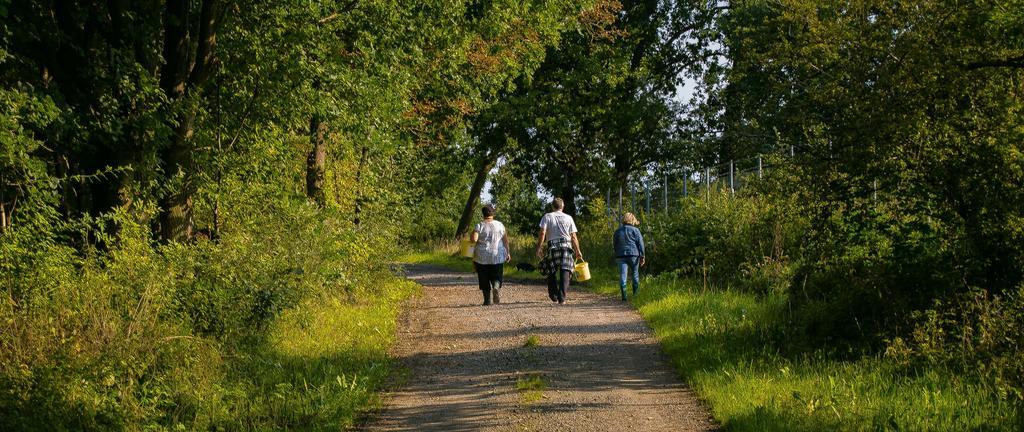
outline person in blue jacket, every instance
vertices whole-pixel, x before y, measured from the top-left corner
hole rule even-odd
[[[639,267],[645,265],[645,253],[643,237],[637,226],[640,224],[633,213],[625,213],[622,218],[622,225],[614,232],[614,250],[620,273],[620,290],[623,302],[627,300],[626,290],[627,282],[627,272],[632,274],[632,291],[634,298],[639,290]]]

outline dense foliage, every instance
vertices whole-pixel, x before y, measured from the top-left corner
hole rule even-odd
[[[399,301],[411,293],[408,284],[396,280],[388,266],[402,241],[454,230],[454,196],[466,186],[463,163],[471,137],[465,132],[467,119],[538,66],[547,48],[587,10],[587,1],[416,1],[241,2],[214,0],[131,2],[0,2],[0,288],[0,430],[337,428],[351,425],[389,372],[386,354]]]
[[[465,234],[487,182],[502,217],[516,230],[531,233],[542,210],[538,190],[562,197],[590,231],[610,230],[617,224],[605,192],[761,154],[771,169],[736,193],[702,189],[662,211],[642,214],[653,272],[698,279],[704,288],[729,287],[785,302],[785,349],[877,355],[905,368],[940,365],[975,375],[1002,401],[1021,401],[1021,291],[1024,287],[1024,8],[1022,0],[828,1],[567,0],[287,1],[178,0],[57,2],[0,0],[0,423],[0,427],[28,429],[54,423],[69,428],[280,427],[349,423],[379,378],[388,333],[382,329],[408,288],[387,275],[398,244]],[[233,372],[268,364],[302,365],[281,358],[283,346],[297,357],[310,350],[370,377],[360,386],[325,361],[314,371],[361,395],[315,404],[326,388],[297,390],[303,373],[258,374],[281,382],[252,380]],[[306,319],[324,319],[330,309],[375,316],[376,336],[346,347],[282,342],[283,335],[312,334]],[[244,401],[250,396],[272,394],[304,401],[296,406]],[[335,329],[351,339],[353,320],[333,320]],[[253,414],[252,424],[238,425],[239,413]]]
[[[788,293],[797,320],[812,339],[834,343],[881,342],[884,338],[909,334],[915,323],[914,311],[945,307],[980,289],[993,298],[1005,298],[1020,288],[1024,263],[1020,226],[1024,197],[1021,193],[1021,123],[1024,38],[1020,2],[858,2],[847,4],[784,1],[733,4],[718,16],[715,36],[730,64],[720,72],[711,123],[723,131],[716,137],[719,156],[732,157],[791,150],[794,156],[781,167],[788,179],[765,190],[770,201],[799,203],[793,226],[807,225],[793,257]]]
[[[1013,349],[1021,344],[1019,315],[1013,313],[1024,278],[1024,241],[1021,237],[1024,112],[1024,9],[1019,1],[938,1],[833,3],[798,1],[695,2],[668,16],[684,20],[682,38],[698,46],[674,57],[677,69],[692,73],[698,84],[693,103],[680,108],[687,116],[670,126],[675,133],[647,141],[637,121],[630,135],[653,156],[628,169],[633,184],[661,183],[662,172],[681,173],[680,167],[699,168],[762,155],[769,166],[765,180],[751,181],[735,195],[718,183],[709,194],[701,187],[667,212],[645,215],[644,224],[651,246],[651,270],[699,278],[705,286],[727,286],[765,295],[784,294],[790,335],[785,344],[794,349],[823,349],[854,356],[888,352],[907,364],[948,366],[985,379],[1000,397],[1020,402],[1020,358]],[[569,170],[538,158],[540,176],[572,172],[575,184],[598,185],[575,192],[592,218],[608,217],[599,204],[608,168],[616,168],[625,145],[605,138],[614,128],[604,123],[575,162],[583,169]],[[556,194],[574,194],[556,183],[541,182]],[[603,83],[599,72],[591,72],[589,83]],[[672,35],[672,25],[661,22],[662,35]],[[538,124],[553,118],[549,111],[538,114]],[[620,102],[614,116],[632,113]],[[598,58],[603,51],[592,51],[585,58]],[[608,220],[593,225],[606,231]],[[631,92],[637,100],[650,93]],[[575,103],[587,109],[601,104]],[[667,11],[686,2],[672,2]]]

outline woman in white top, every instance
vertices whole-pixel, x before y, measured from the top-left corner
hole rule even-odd
[[[541,259],[539,267],[540,273],[546,276],[548,287],[549,299],[563,305],[566,301],[566,292],[569,286],[575,259],[582,259],[577,232],[577,228],[572,217],[562,211],[564,207],[563,199],[555,198],[552,202],[551,207],[552,211],[544,215],[539,225],[539,229],[536,254]]]
[[[483,220],[476,225],[471,235],[471,241],[476,243],[474,250],[474,267],[478,275],[480,288],[483,294],[484,300],[483,305],[492,305],[492,295],[494,304],[500,304],[500,290],[503,279],[503,264],[510,260],[509,241],[504,225],[494,219],[496,211],[493,205],[488,204],[482,208]]]

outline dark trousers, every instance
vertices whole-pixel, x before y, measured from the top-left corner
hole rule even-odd
[[[549,297],[552,301],[564,302],[566,298],[566,292],[570,284],[571,280],[572,271],[563,269],[547,276],[547,281]]]
[[[484,297],[484,304],[488,305],[492,303],[492,295],[494,304],[500,303],[500,290],[503,280],[503,264],[481,264],[474,262],[474,267],[478,275],[479,285]]]

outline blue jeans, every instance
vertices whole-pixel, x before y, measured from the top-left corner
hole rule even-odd
[[[616,261],[618,265],[620,277],[619,279],[620,285],[620,291],[624,301],[626,298],[627,272],[631,272],[632,276],[632,292],[635,297],[639,290],[639,256],[627,256],[625,257],[618,257]]]

